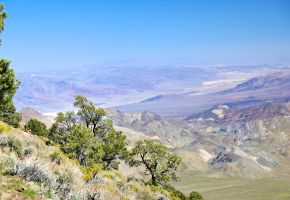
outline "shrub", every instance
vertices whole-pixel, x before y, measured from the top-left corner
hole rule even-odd
[[[8,146],[8,138],[6,137],[1,137],[0,140],[0,147],[3,148]]]
[[[172,186],[168,184],[166,184],[162,187],[169,192],[175,197],[177,197],[181,200],[186,200],[186,196],[181,192]]]
[[[50,156],[51,161],[52,161],[58,164],[59,165],[60,165],[62,158],[60,152],[53,152]]]
[[[48,132],[47,128],[45,124],[41,122],[36,119],[30,119],[27,124],[26,126],[27,130],[31,132],[32,134],[40,136],[47,136]]]
[[[159,196],[158,196],[157,200],[169,200],[169,198],[165,197],[167,196],[161,195]]]
[[[133,176],[130,176],[130,174],[127,178],[127,182],[135,181],[139,181],[137,180],[139,179]]]
[[[83,177],[86,182],[88,182],[95,178],[95,177],[100,170],[102,169],[102,165],[98,164],[96,164],[92,166],[83,167],[82,170],[84,175]]]
[[[4,123],[0,121],[0,133],[3,132],[10,131],[11,130],[11,126],[7,125]]]
[[[123,181],[117,181],[116,184],[120,191],[121,190],[123,192],[126,190],[126,186]]]
[[[53,175],[48,172],[48,168],[47,170],[44,165],[38,164],[37,162],[31,161],[32,162],[26,161],[29,163],[26,163],[20,168],[19,173],[24,176],[27,180],[50,185],[53,185],[55,182],[56,181]]]
[[[137,191],[137,194],[136,199],[141,200],[154,200],[156,199],[155,196],[152,195],[150,191],[144,190],[140,190],[142,191]]]
[[[52,173],[52,172],[49,167],[46,167],[46,164],[30,159],[26,159],[19,168],[18,173],[20,175],[21,175],[27,179],[27,180],[35,182],[40,183],[44,192],[43,193],[47,198],[56,199],[75,199],[72,197],[76,194],[80,194],[79,191],[75,191],[74,195],[73,189],[74,187],[73,182],[73,178],[71,175],[67,175],[62,173]]]
[[[38,143],[35,141],[28,141],[27,144],[27,146],[33,146],[37,148],[38,150],[40,146],[39,143]]]
[[[114,177],[111,173],[105,172],[104,171],[103,176],[109,179],[114,180]]]
[[[190,195],[189,199],[192,200],[204,200],[204,199],[200,193],[194,191],[190,193]]]
[[[63,198],[67,199],[71,199],[72,194],[71,189],[72,191],[72,177],[66,176],[67,175],[62,175],[57,173],[56,175],[57,179],[56,180],[56,185],[55,183],[54,187],[58,195]]]
[[[23,151],[23,155],[25,156],[31,154],[33,152],[33,148],[30,146],[28,146],[24,148]]]
[[[8,147],[10,151],[16,152],[15,153],[19,156],[21,156],[22,150],[22,146],[19,140],[16,138],[12,136],[7,136],[9,137],[4,137],[0,138],[0,148]]]
[[[19,127],[18,128],[22,131],[26,132],[26,126],[23,124],[19,124]]]
[[[15,175],[16,171],[16,168],[17,166],[15,157],[7,156],[3,157],[0,157],[0,172],[4,174],[13,175]]]

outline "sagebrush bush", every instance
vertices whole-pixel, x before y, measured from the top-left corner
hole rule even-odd
[[[23,149],[23,153],[22,153],[24,156],[29,155],[33,152],[33,148],[30,146],[28,146]]]
[[[17,168],[16,160],[15,157],[9,156],[2,156],[4,157],[0,157],[0,173],[11,175],[15,175]]]
[[[39,164],[38,162],[30,160],[27,160],[21,167],[19,173],[24,176],[27,180],[36,182],[41,183],[45,183],[51,185],[55,184],[56,181],[55,178],[43,164]]]
[[[156,197],[153,195],[152,194],[150,191],[144,190],[138,190],[137,192],[136,199],[139,200],[156,200]]]
[[[71,199],[72,195],[73,197],[72,190],[72,177],[68,176],[67,176],[63,174],[56,173],[56,178],[57,176],[56,182],[56,186],[55,184],[54,188],[59,196],[63,198],[66,198]]]
[[[21,156],[22,152],[22,145],[20,141],[16,138],[12,136],[7,136],[9,137],[1,137],[0,140],[0,148],[2,149],[6,147],[11,151],[15,152],[18,156]]]
[[[81,189],[76,187],[73,182],[73,175],[67,175],[67,173],[52,172],[48,165],[32,159],[26,159],[19,168],[18,173],[20,175],[21,175],[27,179],[27,180],[39,183],[45,186],[44,191],[45,189],[45,194],[53,199],[80,199],[84,199],[83,197],[81,198],[82,193]],[[80,197],[80,198],[76,198],[76,197]],[[78,190],[75,189],[77,188]]]

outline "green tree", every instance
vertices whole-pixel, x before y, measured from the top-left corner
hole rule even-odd
[[[97,132],[97,129],[99,124],[102,119],[106,114],[104,110],[101,108],[96,108],[93,103],[94,102],[90,101],[85,97],[81,95],[76,95],[75,98],[74,106],[78,108],[77,114],[79,115],[87,127],[87,128],[91,128],[91,129],[96,136]]]
[[[80,95],[76,95],[75,98],[74,106],[78,108],[77,114],[80,118],[82,122],[86,125],[86,127],[91,129],[94,134],[95,141],[99,146],[103,152],[99,158],[101,161],[105,169],[113,168],[117,170],[119,162],[118,160],[124,157],[127,152],[126,143],[126,136],[122,132],[114,130],[112,121],[106,117],[106,112],[101,108],[96,108],[92,101],[89,100],[85,97]]]
[[[92,160],[91,161],[92,148],[94,144],[94,139],[93,134],[90,129],[80,124],[76,125],[74,125],[71,129],[68,135],[67,136],[65,145],[61,145],[61,149],[71,158],[77,159],[81,165],[82,165],[86,166],[91,164]]]
[[[13,98],[20,83],[16,78],[15,75],[14,70],[9,67],[10,63],[9,61],[4,59],[0,59],[0,120],[15,127],[18,127],[21,120],[20,114],[16,112],[16,110],[13,103]],[[0,34],[4,29],[4,21],[6,18],[6,13],[4,12],[4,8],[3,4],[0,4]],[[0,45],[1,43],[1,38],[0,40]]]
[[[199,193],[194,191],[190,193],[190,195],[189,199],[192,200],[204,200],[203,196]]]
[[[36,119],[30,119],[27,124],[26,127],[26,129],[32,133],[32,134],[40,136],[47,136],[48,132],[47,128],[45,124]]]
[[[48,138],[61,145],[62,150],[71,157],[78,160],[82,165],[87,166],[95,164],[102,164],[105,169],[118,168],[119,160],[124,158],[124,155],[127,155],[126,138],[121,131],[115,131],[113,127],[112,121],[105,116],[105,112],[101,109],[96,108],[92,103],[89,103],[89,109],[85,106],[81,106],[76,115],[73,111],[62,113],[58,113],[55,122],[49,130]],[[91,102],[82,96],[78,96],[77,103],[79,105],[85,105],[85,102]],[[93,109],[94,114],[90,113]],[[102,110],[99,114],[99,110]]]
[[[75,115],[73,111],[68,111],[64,113],[61,113],[63,112],[57,113],[57,118],[56,116],[55,121],[49,130],[48,137],[51,140],[62,145],[66,143],[67,142],[67,138],[73,126],[74,126],[77,124],[77,120]]]
[[[4,29],[4,20],[5,20],[7,16],[5,10],[4,12],[4,8],[3,4],[0,4],[0,34]],[[0,45],[1,43],[1,38],[0,40]]]
[[[181,158],[175,154],[171,152],[163,145],[156,142],[152,140],[146,140],[142,141],[137,141],[131,153],[132,158],[128,160],[130,166],[137,166],[144,165],[146,170],[147,174],[151,176],[151,182],[153,185],[164,184],[171,180],[176,181],[178,178],[176,172],[179,167],[181,163]]]
[[[109,168],[118,169],[119,162],[118,160],[124,158],[127,152],[126,143],[126,137],[121,131],[117,131],[113,129],[106,135],[107,136],[98,139],[98,143],[99,143],[104,153],[102,157],[102,162],[105,169],[111,169]]]

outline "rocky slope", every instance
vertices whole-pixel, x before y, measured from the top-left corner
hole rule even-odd
[[[26,124],[29,120],[34,118],[37,119],[45,124],[46,124],[47,127],[49,127],[53,124],[54,120],[54,117],[49,115],[44,115],[36,110],[32,108],[26,107],[24,108],[23,108],[19,111],[22,117],[22,121],[20,121],[24,124]]]
[[[229,175],[254,178],[273,175],[280,170],[286,169],[290,162],[289,152],[290,146],[290,120],[289,103],[284,104],[266,103],[261,105],[239,108],[222,105],[198,114],[192,115],[185,120],[202,134],[202,140],[193,142],[181,148],[177,151],[191,153],[195,156],[198,153],[207,155],[207,169],[210,170],[222,172]]]
[[[243,83],[239,84],[235,87],[232,89],[227,90],[227,92],[237,92],[250,91],[264,89],[270,88],[274,88],[278,87],[280,88],[285,87],[285,88],[290,86],[290,73],[285,72],[283,73],[279,72],[281,73],[275,73],[264,76],[261,76],[253,78]]]
[[[290,119],[289,104],[285,103],[265,103],[260,105],[247,107],[243,106],[242,107],[221,105],[200,113],[192,115],[183,121],[178,121],[171,119],[167,119],[150,112],[136,113],[128,113],[117,110],[110,109],[108,112],[114,123],[117,130],[123,131],[127,138],[129,145],[140,139],[149,138],[161,142],[183,157],[183,161],[185,165],[185,171],[194,170],[206,172],[221,173],[227,175],[253,178],[271,176],[280,170],[284,170],[290,163]],[[123,166],[122,171],[126,174],[140,176],[139,169],[133,170]]]
[[[192,130],[192,128],[185,123],[180,121],[169,119],[164,118],[154,113],[150,112],[145,112],[139,113],[137,112],[133,113],[110,109],[108,110],[109,114],[113,121],[115,125],[132,129],[136,131],[141,132],[152,138],[159,140],[168,145],[174,147],[183,145],[195,140],[197,136]]]
[[[282,103],[266,102],[264,103],[257,104],[250,106],[236,106],[220,105],[202,112],[191,115],[184,120],[188,122],[191,122],[195,120],[200,120],[198,121],[204,120],[213,121],[217,123],[224,123],[229,122],[227,123],[238,122],[245,122],[260,119],[268,119],[277,116],[290,116],[290,108],[289,103]]]

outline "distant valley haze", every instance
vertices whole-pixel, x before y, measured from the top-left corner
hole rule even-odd
[[[15,102],[18,109],[25,107],[33,107],[44,113],[54,113],[73,108],[72,102],[75,94],[82,94],[88,96],[94,103],[103,107],[117,107],[127,110],[125,104],[134,104],[141,102],[140,106],[130,108],[131,111],[143,111],[147,109],[161,114],[166,115],[171,112],[169,108],[167,113],[152,107],[147,108],[145,103],[164,96],[172,97],[184,94],[192,96],[191,105],[196,108],[191,108],[187,111],[190,113],[204,108],[201,103],[193,99],[208,98],[203,95],[221,91],[232,88],[238,84],[243,82],[251,78],[277,72],[289,71],[288,66],[274,65],[250,66],[204,66],[200,67],[194,66],[169,66],[165,65],[149,66],[128,66],[124,65],[120,66],[111,63],[106,65],[94,65],[71,69],[51,72],[35,73],[19,73],[18,76],[21,81],[21,84],[15,98]],[[167,101],[162,105],[155,105],[159,108],[163,106],[170,108],[172,104],[176,106],[175,102]],[[184,105],[179,105],[180,109]]]

